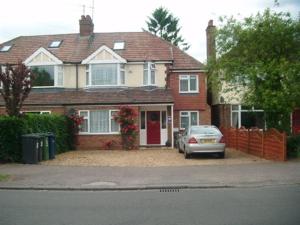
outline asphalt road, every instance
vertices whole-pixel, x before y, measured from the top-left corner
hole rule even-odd
[[[267,225],[296,225],[300,224],[300,186],[283,185],[278,187],[273,186],[250,188],[189,189],[173,190],[123,191],[36,191],[12,190],[0,190],[0,225],[30,225],[34,224],[41,225],[71,224],[76,225],[94,225],[98,224],[105,225],[139,225],[144,224],[180,225],[205,224],[232,225],[236,224]]]

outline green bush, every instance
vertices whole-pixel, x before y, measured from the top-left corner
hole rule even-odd
[[[65,116],[53,115],[27,115],[21,118],[2,116],[0,118],[0,161],[20,162],[22,154],[21,137],[22,134],[36,133],[51,132],[55,134],[56,138],[56,153],[58,154],[69,150],[74,149],[74,137],[73,132],[71,129],[71,123],[70,119]]]
[[[287,139],[287,148],[288,156],[291,157],[300,157],[300,135],[296,135],[292,136],[289,136]]]

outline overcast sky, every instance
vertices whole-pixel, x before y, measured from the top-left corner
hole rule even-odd
[[[271,0],[187,0],[180,1],[169,0],[95,0],[94,3],[95,8],[94,13],[94,32],[111,32],[140,31],[146,27],[145,21],[151,14],[156,7],[163,6],[170,10],[174,16],[180,18],[181,34],[191,46],[188,53],[203,63],[206,59],[206,47],[205,30],[209,19],[213,19],[218,25],[218,18],[223,15],[233,15],[239,18],[251,15],[263,10],[268,7],[273,7],[275,1]],[[0,33],[0,43],[4,42],[21,35],[55,34],[64,33],[78,33],[79,29],[78,21],[83,12],[82,4],[86,6],[85,13],[91,15],[92,0],[6,0],[1,2]],[[297,16],[300,10],[300,0],[281,0],[279,9],[283,11],[290,11],[292,15]]]

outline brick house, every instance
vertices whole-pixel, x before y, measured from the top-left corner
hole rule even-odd
[[[15,64],[20,60],[30,67],[38,74],[33,88],[22,109],[23,112],[66,114],[75,111],[85,119],[79,134],[79,149],[102,149],[105,141],[112,140],[120,141],[119,126],[112,118],[121,105],[128,105],[134,108],[138,115],[139,134],[138,141],[140,146],[164,146],[168,140],[174,146],[173,134],[183,128],[198,124],[210,124],[210,108],[206,102],[206,75],[202,64],[178,48],[146,31],[140,32],[105,33],[93,33],[94,24],[89,15],[81,17],[79,22],[80,32],[72,34],[44,35],[34,36],[21,36],[6,42],[0,45],[0,65]],[[6,114],[2,97],[0,103],[0,114]]]

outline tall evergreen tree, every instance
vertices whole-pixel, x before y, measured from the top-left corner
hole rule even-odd
[[[179,20],[178,18],[173,16],[168,10],[162,7],[158,7],[160,8],[155,9],[152,14],[151,17],[148,17],[148,21],[146,21],[148,27],[148,31],[149,31],[155,35],[160,37],[176,46],[180,47],[181,49],[185,51],[189,49],[190,45],[186,43],[182,36],[179,34],[181,29],[181,27],[179,27]]]

